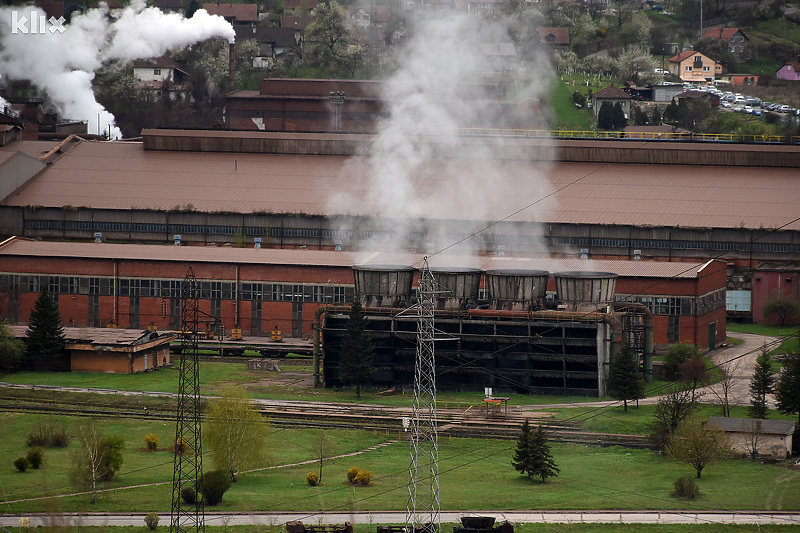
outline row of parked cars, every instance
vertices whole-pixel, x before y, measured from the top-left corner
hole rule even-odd
[[[742,112],[760,116],[764,111],[770,111],[779,113],[800,115],[800,111],[790,106],[764,101],[756,97],[747,96],[729,91],[724,92],[713,86],[685,87],[690,84],[684,84],[685,91],[691,89],[705,91],[717,95],[720,99],[720,107],[732,109],[735,112]]]

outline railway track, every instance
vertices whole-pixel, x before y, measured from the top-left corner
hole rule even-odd
[[[550,439],[555,442],[576,443],[592,446],[607,446],[616,445],[635,448],[651,448],[646,436],[586,432],[581,430],[580,423],[552,420],[549,413],[537,411],[525,411],[490,415],[457,409],[438,409],[439,437],[486,438],[511,440],[517,438],[521,424],[526,418],[535,424],[542,423]],[[412,408],[361,404],[342,404],[322,402],[306,402],[286,400],[256,400],[259,411],[275,427],[282,427],[361,430],[394,435],[403,440],[405,435],[403,420],[412,417]],[[175,415],[169,410],[155,406],[147,409],[113,408],[86,404],[46,404],[14,398],[0,397],[0,411],[38,414],[141,419],[175,420]]]

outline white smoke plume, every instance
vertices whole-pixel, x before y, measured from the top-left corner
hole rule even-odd
[[[45,14],[40,8],[25,6],[0,8],[0,75],[7,80],[28,80],[46,94],[49,100],[59,111],[63,118],[87,120],[90,133],[111,132],[112,137],[120,137],[120,130],[114,126],[114,117],[95,99],[91,84],[96,71],[105,63],[111,61],[129,62],[139,59],[158,57],[170,50],[180,49],[211,38],[224,38],[232,42],[235,36],[232,26],[222,17],[208,14],[205,10],[198,10],[193,17],[187,19],[178,14],[165,14],[156,8],[146,7],[145,0],[134,0],[129,6],[116,13],[110,13],[105,5],[73,16],[71,22],[63,26],[63,32],[51,27],[49,23],[43,29],[40,24],[34,34],[30,20],[35,17],[39,20]],[[23,16],[27,23],[20,23]]]
[[[542,152],[532,158],[525,154],[509,164],[508,154],[515,158],[512,146],[503,136],[469,137],[469,133],[481,128],[485,132],[503,123],[512,124],[522,108],[535,108],[544,130],[547,125],[537,104],[547,93],[553,71],[543,53],[526,67],[533,72],[504,77],[501,58],[492,55],[493,50],[508,49],[511,42],[505,27],[479,17],[455,14],[427,21],[415,29],[413,39],[403,52],[404,64],[385,84],[383,99],[390,116],[382,126],[368,156],[352,158],[353,174],[363,174],[365,163],[368,169],[366,198],[358,198],[358,206],[341,197],[332,198],[332,209],[345,214],[359,212],[388,221],[381,227],[382,237],[362,245],[364,251],[402,252],[408,250],[405,236],[412,234],[424,236],[434,252],[447,248],[451,252],[473,254],[491,247],[493,229],[480,230],[521,210],[512,220],[537,220],[536,209],[544,208],[544,203],[530,209],[522,209],[553,190],[544,174],[550,157],[548,142],[543,142]],[[510,99],[506,98],[504,83],[516,83]],[[505,63],[509,69],[519,69],[520,61]],[[509,224],[502,224],[504,235],[513,230]],[[506,158],[498,157],[497,150],[506,151]],[[462,246],[452,246],[463,239]]]

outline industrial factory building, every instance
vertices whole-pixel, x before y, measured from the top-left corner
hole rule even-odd
[[[267,335],[276,325],[290,337],[311,336],[317,311],[326,305],[337,306],[349,304],[355,293],[356,273],[363,262],[397,264],[397,256],[378,253],[367,255],[344,251],[297,250],[254,248],[178,246],[36,241],[13,237],[0,245],[0,312],[11,324],[26,323],[39,292],[45,288],[56,296],[64,324],[71,326],[145,328],[151,325],[162,331],[179,328],[180,306],[180,285],[190,266],[200,285],[200,311],[221,323],[227,336],[236,325],[247,335]],[[454,306],[450,295],[439,305],[441,313],[466,310],[527,313],[536,310],[563,311],[584,311],[556,300],[558,273],[587,270],[615,274],[615,292],[610,302],[588,299],[595,308],[607,304],[640,304],[652,315],[653,341],[657,347],[676,342],[691,342],[705,349],[724,343],[726,264],[720,260],[702,263],[563,259],[498,256],[485,256],[460,259],[459,264],[471,264],[469,291],[461,290],[459,306]],[[534,290],[529,282],[520,286],[522,293],[511,305],[487,307],[499,289],[492,271],[544,271],[537,280],[535,298],[526,295]],[[417,275],[409,266],[401,299],[393,297],[389,305],[381,298],[366,299],[364,303],[368,308],[385,309],[409,304]],[[403,265],[418,264],[420,256],[404,257]],[[444,282],[450,269],[437,274]],[[542,280],[546,280],[546,293],[542,297]]]
[[[687,262],[686,269],[716,258],[728,264],[728,290],[737,297],[736,312],[750,316],[751,270],[764,260],[774,263],[800,260],[800,227],[795,210],[800,201],[800,147],[783,145],[728,145],[700,143],[558,140],[520,136],[498,136],[477,131],[452,144],[433,135],[419,137],[431,157],[414,168],[411,185],[430,196],[472,197],[480,209],[465,205],[449,212],[430,210],[436,228],[410,227],[398,236],[398,251],[420,254],[469,239],[476,253],[486,257],[549,255],[563,260],[576,258]],[[397,219],[384,217],[374,199],[381,191],[367,193],[372,179],[392,163],[369,154],[375,136],[227,131],[144,130],[141,142],[88,142],[73,137],[59,144],[14,140],[0,150],[0,235],[50,240],[178,244],[208,248],[227,245],[301,251],[359,250],[402,227]],[[486,185],[479,194],[457,181],[460,175],[475,171],[477,151],[490,152],[491,161],[480,161]],[[707,334],[683,335],[675,317],[657,343],[690,338],[708,347]],[[93,324],[125,317],[125,308],[109,313],[103,308],[91,313]],[[274,297],[290,307],[301,299],[294,293]],[[661,315],[684,318],[695,312],[673,310]],[[236,319],[247,325],[248,314],[237,309]],[[314,285],[318,280],[297,278],[296,282]],[[352,284],[349,273],[335,283]],[[170,279],[181,279],[181,272],[170,272]],[[304,309],[304,322],[312,311]]]
[[[49,239],[93,239],[96,232],[111,241],[172,243],[177,235],[187,244],[261,243],[263,247],[332,250],[337,246],[352,250],[386,232],[396,221],[382,221],[365,193],[372,175],[383,167],[380,158],[353,155],[366,153],[374,137],[366,135],[324,135],[254,132],[144,130],[142,142],[88,142],[72,139],[57,147],[53,143],[11,142],[0,154],[20,153],[18,157],[0,157],[0,235]],[[732,268],[752,269],[761,261],[800,260],[800,222],[795,221],[800,189],[796,174],[800,164],[800,147],[780,145],[723,145],[704,143],[582,141],[464,136],[457,152],[419,166],[413,179],[453,191],[444,181],[475,166],[470,156],[478,148],[491,148],[493,180],[506,179],[505,186],[487,190],[479,219],[473,210],[461,209],[458,218],[439,219],[440,235],[412,231],[403,236],[402,250],[424,252],[431,242],[439,248],[483,228],[486,220],[506,220],[473,237],[479,253],[521,255],[543,252],[567,258],[583,252],[590,257],[702,262],[715,257],[728,261]],[[523,210],[507,221],[514,205]],[[426,139],[434,151],[439,139]]]

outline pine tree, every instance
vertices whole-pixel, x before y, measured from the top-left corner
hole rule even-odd
[[[614,129],[613,107],[610,102],[604,101],[600,106],[597,117],[598,124],[598,128],[602,130],[607,130]]]
[[[625,114],[621,104],[618,102],[614,104],[612,109],[613,125],[613,129],[624,129],[627,125],[627,119],[625,118]]]
[[[766,418],[768,414],[767,399],[767,394],[774,392],[775,379],[772,370],[772,360],[766,348],[762,348],[762,353],[756,360],[754,371],[750,385],[750,392],[751,398],[749,412],[750,418],[761,419]]]
[[[779,378],[775,390],[775,394],[777,406],[779,411],[784,414],[798,414],[798,424],[800,424],[800,346],[797,351],[789,355],[783,364],[784,369]]]
[[[43,289],[35,303],[30,315],[26,332],[27,336],[27,359],[32,362],[48,362],[60,359],[65,355],[65,344],[66,340],[61,322],[61,317],[55,300],[47,290]]]
[[[528,478],[532,476],[528,471],[531,469],[530,456],[530,452],[531,432],[529,423],[526,418],[522,425],[520,434],[517,439],[517,443],[511,463],[516,470],[521,473],[528,473]]]
[[[527,418],[522,426],[512,461],[512,466],[521,473],[525,474],[530,478],[538,475],[545,483],[548,477],[555,477],[560,471],[552,457],[546,434],[541,425],[532,433]]]
[[[531,470],[529,470],[529,478],[531,475],[541,477],[542,482],[546,482],[548,477],[556,477],[560,471],[552,457],[547,437],[541,424],[531,436],[530,450],[531,464]]]
[[[360,397],[360,391],[363,386],[372,382],[374,375],[374,349],[370,335],[366,331],[366,318],[360,300],[357,296],[352,300],[350,315],[347,325],[347,331],[341,347],[340,378],[343,383],[354,385],[356,389],[357,397]]]
[[[645,387],[645,382],[642,374],[639,369],[638,361],[632,349],[628,344],[624,344],[614,358],[609,368],[609,376],[607,384],[608,395],[615,399],[623,401],[624,411],[627,412],[628,406],[628,401],[633,401],[644,397]]]

